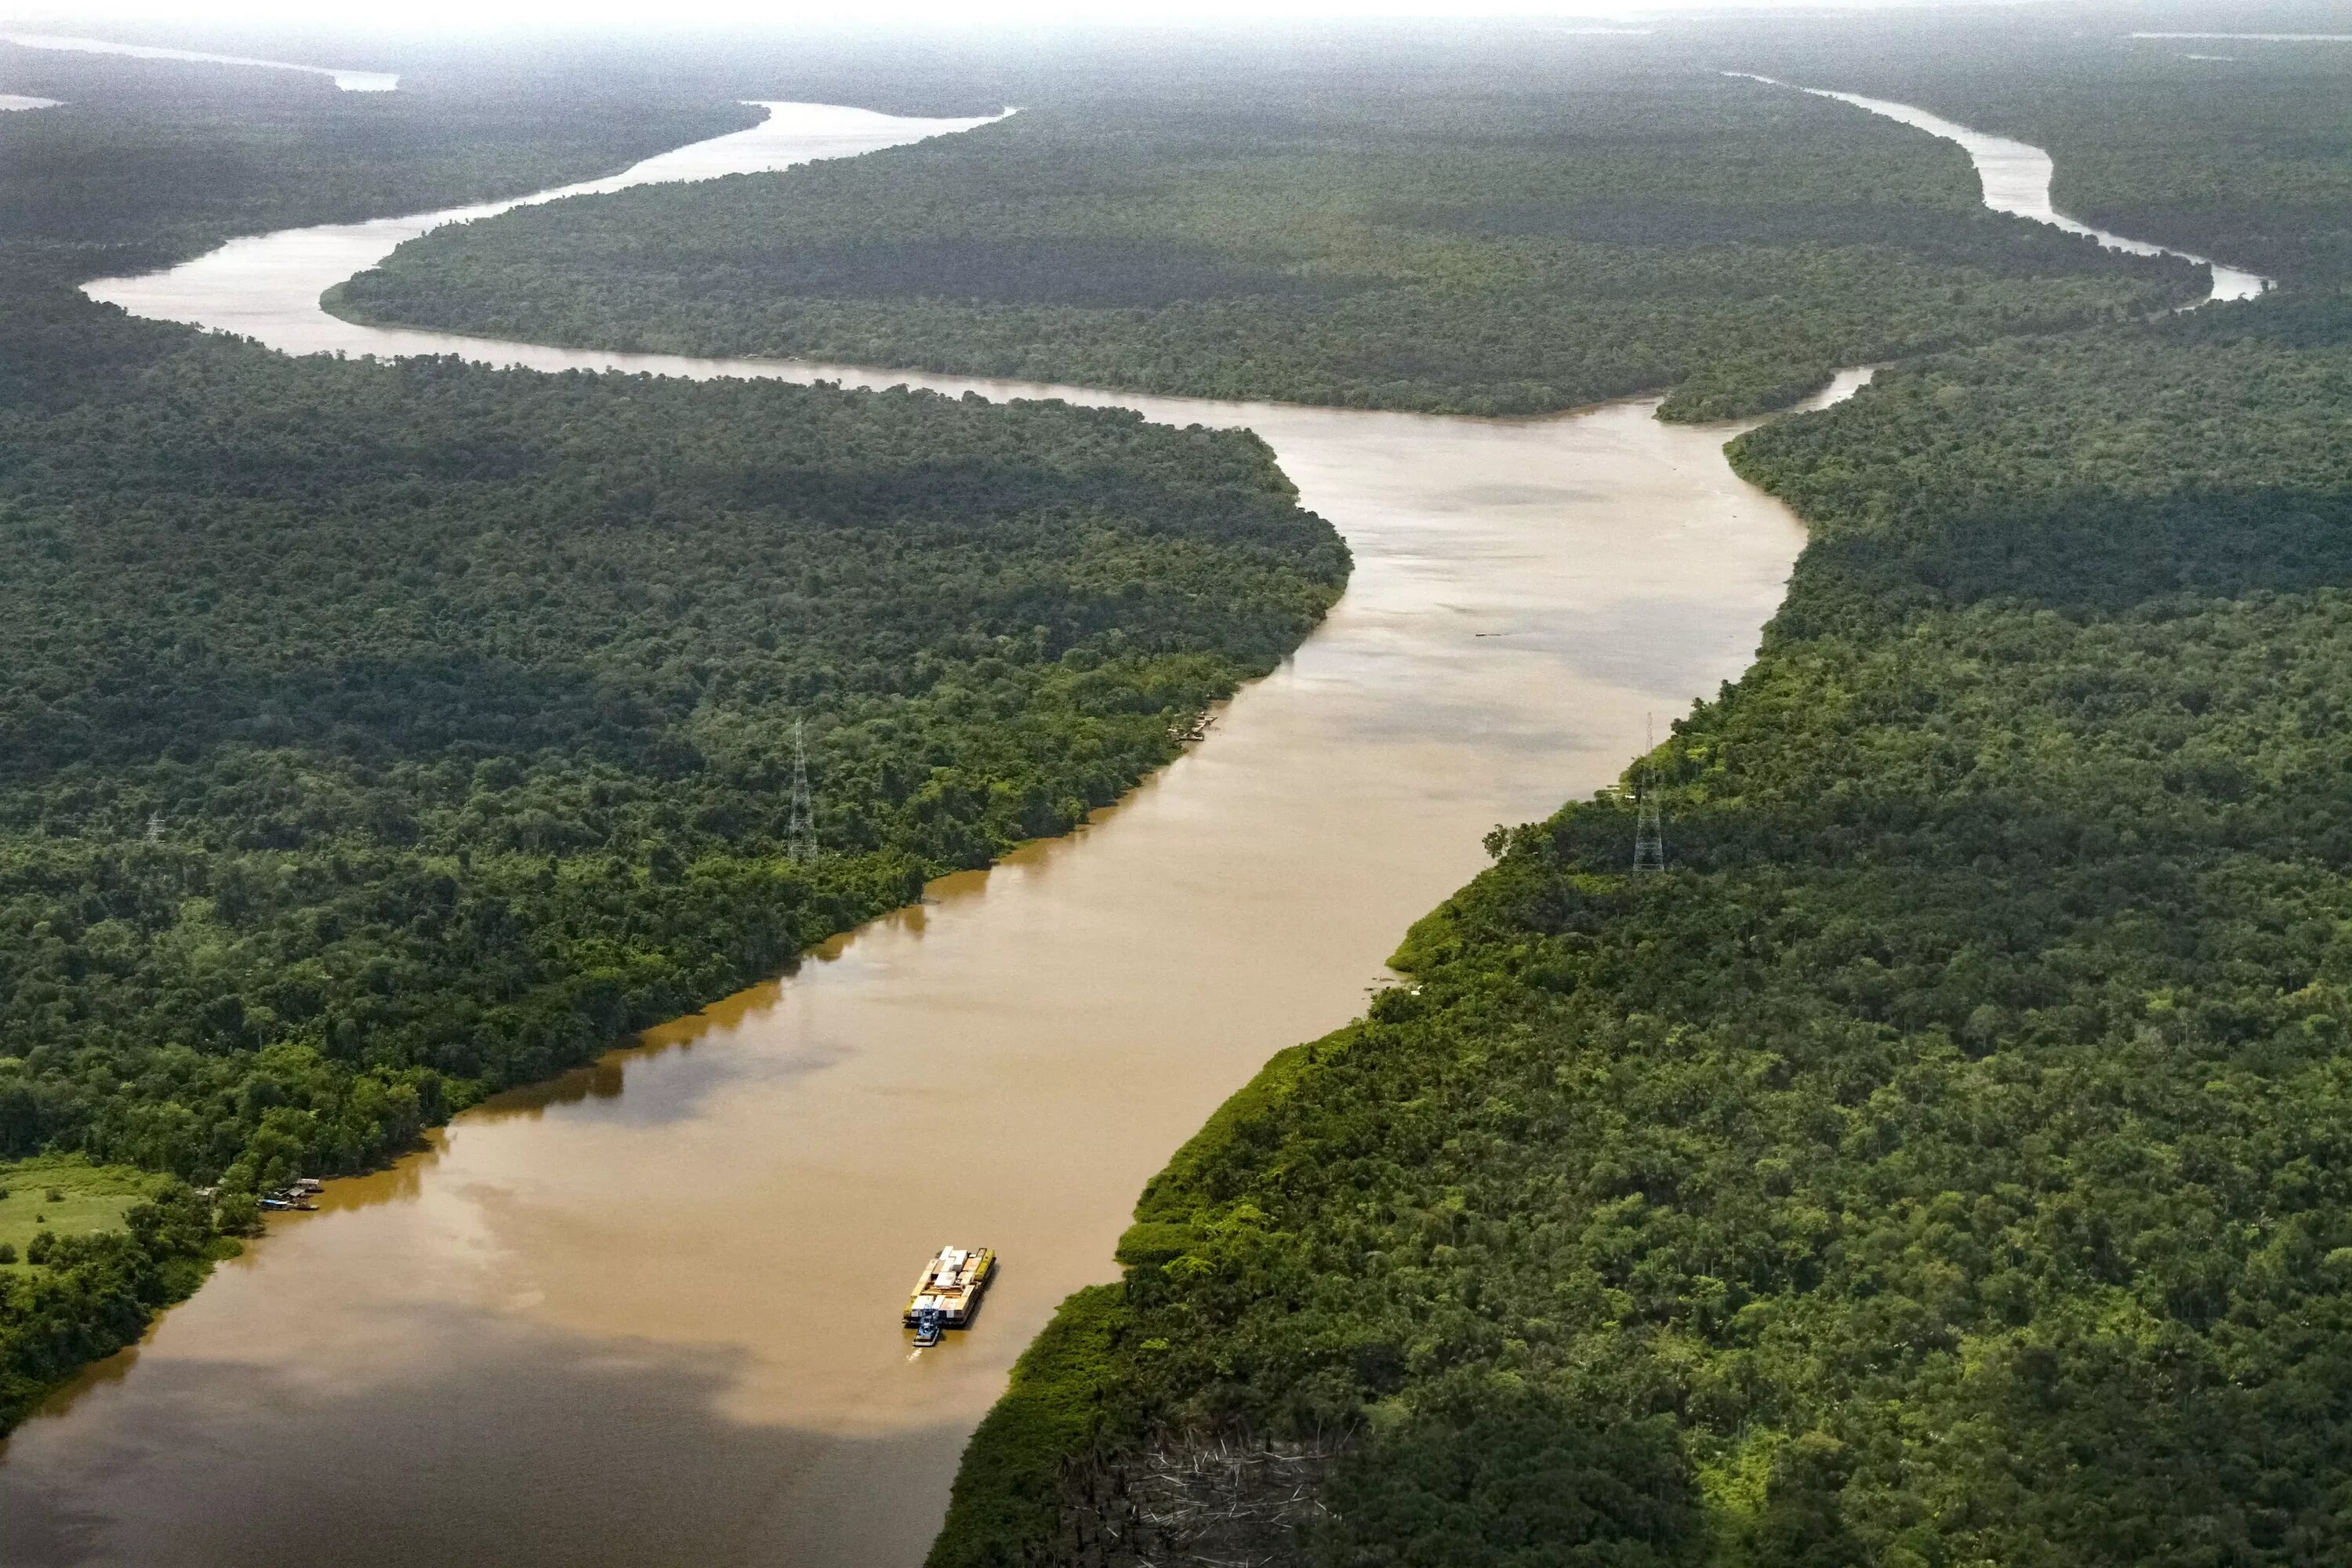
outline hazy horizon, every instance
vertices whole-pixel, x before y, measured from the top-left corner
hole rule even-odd
[[[98,0],[68,6],[0,4],[0,26],[61,33],[128,26],[196,33],[211,27],[290,26],[343,33],[503,30],[509,28],[752,28],[761,31],[835,32],[872,26],[935,26],[960,31],[979,27],[1076,24],[1092,27],[1229,26],[1260,22],[1381,20],[1547,20],[1636,27],[1647,22],[1719,13],[1822,13],[1885,10],[1980,9],[1988,5],[2066,5],[2073,0],[1643,0],[1633,5],[1603,0],[1475,0],[1466,6],[1433,0],[1218,0],[1110,12],[1083,0],[879,0],[860,8],[855,21],[777,15],[775,6],[747,0],[681,0],[651,16],[637,0],[418,0],[385,21],[322,14],[315,0],[233,0],[194,8],[157,4],[154,0]]]

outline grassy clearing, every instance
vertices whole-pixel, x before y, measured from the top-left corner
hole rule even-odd
[[[26,1268],[21,1259],[32,1238],[44,1229],[63,1237],[120,1228],[127,1210],[154,1193],[159,1177],[125,1166],[94,1165],[80,1155],[58,1155],[0,1163],[0,1245],[12,1246],[18,1262],[0,1268]]]

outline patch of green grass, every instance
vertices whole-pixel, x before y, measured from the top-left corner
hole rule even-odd
[[[16,1270],[26,1267],[22,1260],[29,1242],[43,1230],[64,1237],[120,1228],[127,1210],[153,1194],[161,1178],[128,1166],[94,1165],[79,1154],[39,1157],[0,1164],[0,1186],[7,1194],[0,1199],[0,1243],[14,1247]]]

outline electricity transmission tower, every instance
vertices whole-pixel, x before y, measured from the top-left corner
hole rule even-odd
[[[144,841],[151,844],[162,842],[166,817],[159,811],[152,811],[150,816],[146,827]]]
[[[1657,798],[1657,791],[1650,752],[1654,750],[1653,728],[1645,727],[1645,735],[1651,742],[1635,774],[1637,818],[1633,865],[1633,872],[1664,871],[1664,862],[1662,823]]]
[[[796,719],[794,725],[794,756],[788,833],[788,854],[793,860],[807,861],[815,858],[816,847],[812,790],[809,784],[803,721]]]

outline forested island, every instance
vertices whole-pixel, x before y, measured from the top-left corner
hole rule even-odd
[[[126,1342],[288,1178],[368,1169],[481,1095],[573,1066],[636,1030],[772,974],[809,943],[917,896],[924,880],[1075,824],[1174,755],[1203,709],[1287,652],[1339,594],[1349,556],[1248,434],[1150,426],[1130,413],[780,385],[500,372],[445,361],[299,360],[99,308],[68,289],[80,276],[185,256],[241,229],[436,204],[588,175],[730,126],[736,108],[551,119],[541,101],[358,100],[263,72],[226,93],[207,69],[40,58],[16,76],[73,102],[0,124],[0,1160],[57,1151],[170,1176],[128,1220],[0,1264],[0,1421],[14,1420],[61,1373]],[[816,803],[813,842],[791,831],[795,753],[804,748]]]
[[[1393,69],[1326,68],[1307,91],[1282,68],[1236,58],[1221,83],[1045,79],[1018,115],[985,130],[845,163],[548,204],[426,236],[331,293],[330,309],[355,319],[573,346],[792,357],[1201,395],[1452,413],[1529,415],[1669,388],[1666,417],[1709,420],[1782,406],[1825,384],[1832,369],[2000,335],[2136,315],[2201,296],[2204,274],[2174,258],[2126,258],[2047,227],[1985,211],[1964,154],[1833,105],[1648,56],[1533,41],[1521,59],[1484,62],[1437,50],[1397,92]]]
[[[2352,1444],[2342,1395],[2352,1314],[2352,1164],[2342,1118],[2352,985],[2352,310],[2326,239],[2285,203],[2263,215],[2282,292],[2162,321],[2007,342],[1889,371],[1848,405],[1770,425],[1734,444],[1739,471],[1796,504],[1814,532],[1754,671],[1693,712],[1620,789],[1489,840],[1496,865],[1413,930],[1396,960],[1412,977],[1353,1026],[1278,1058],[1150,1184],[1121,1249],[1124,1280],[1069,1300],[970,1450],[933,1564],[1269,1560],[1344,1564],[2303,1563],[2352,1552],[2339,1484]],[[2352,145],[2339,66],[2323,137],[2308,94],[2181,86],[2173,89],[2213,165],[2251,146],[2271,188],[2327,189]],[[2074,65],[2004,87],[2080,125],[2133,83]],[[1631,873],[1637,783],[1663,801],[1667,870]],[[2112,190],[2110,215],[2178,210],[2175,163],[2158,185]]]

